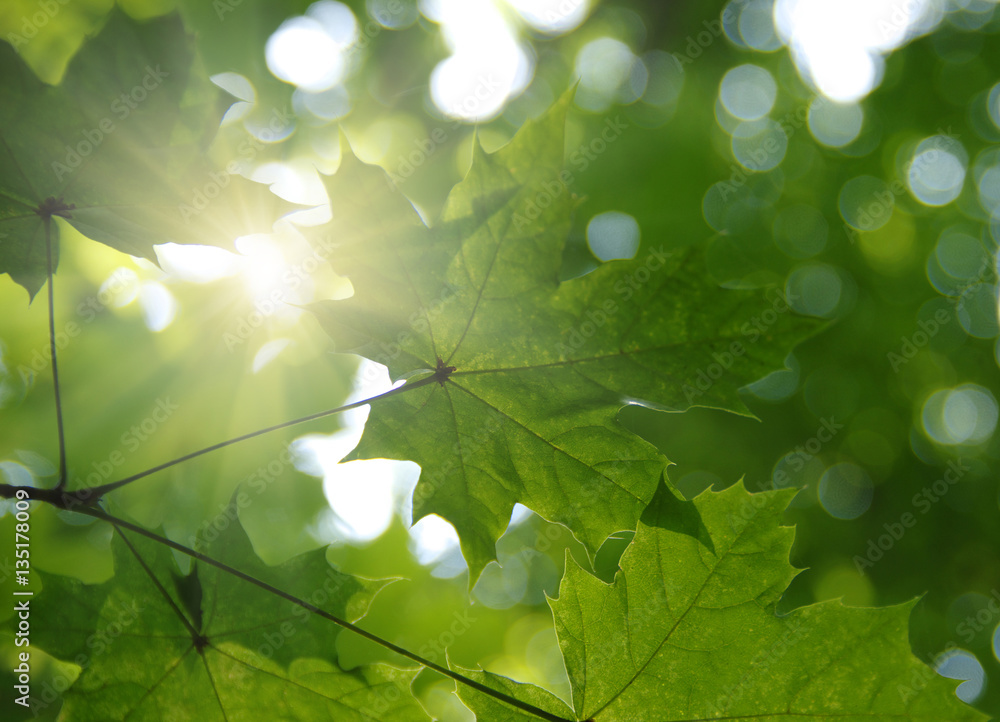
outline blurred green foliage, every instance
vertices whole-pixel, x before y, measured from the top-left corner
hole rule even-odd
[[[268,71],[263,46],[283,21],[310,8],[306,1],[226,0],[221,16],[216,3],[193,0],[178,3],[210,73],[241,73],[254,92],[222,128],[210,152],[216,162],[246,161],[247,173],[274,161],[330,173],[338,165],[338,128],[343,129],[362,158],[392,171],[439,128],[445,137],[407,176],[402,191],[431,218],[468,167],[474,134],[492,151],[574,82],[582,49],[604,37],[619,40],[662,77],[661,95],[612,101],[603,110],[574,109],[565,148],[570,156],[618,115],[629,129],[575,174],[571,190],[581,200],[564,259],[564,279],[598,266],[587,240],[587,223],[603,211],[628,213],[640,228],[642,246],[704,244],[718,282],[743,287],[776,281],[802,298],[800,309],[831,321],[827,330],[793,351],[783,371],[745,389],[742,397],[759,421],[704,408],[673,415],[633,405],[620,412],[624,422],[675,462],[669,476],[688,495],[743,480],[749,490],[800,487],[785,520],[797,526],[791,561],[804,569],[779,604],[784,610],[835,597],[856,605],[894,604],[919,597],[909,629],[914,650],[928,662],[953,645],[976,655],[986,681],[975,706],[995,716],[1000,710],[999,618],[988,605],[1000,588],[1000,434],[977,435],[1000,394],[997,373],[995,155],[1000,136],[993,88],[1000,69],[999,22],[992,3],[953,3],[937,28],[887,55],[881,85],[859,103],[864,119],[856,139],[836,148],[821,144],[807,114],[815,96],[784,46],[755,51],[731,32],[713,37],[679,74],[673,60],[724,10],[721,4],[603,1],[575,31],[553,38],[519,26],[535,63],[532,83],[497,118],[475,128],[442,116],[429,99],[428,77],[448,51],[437,24],[416,13],[411,23],[372,35],[345,84],[351,98],[349,113],[327,120],[308,110],[300,93]],[[72,474],[84,477],[122,445],[121,437],[167,396],[178,403],[177,413],[118,470],[125,475],[211,442],[341,403],[349,391],[354,365],[330,357],[317,324],[307,317],[269,321],[231,351],[221,339],[257,300],[238,276],[198,284],[84,241],[63,223],[64,243],[56,294],[58,326],[75,319],[85,332],[60,350]],[[481,619],[449,648],[456,660],[566,692],[543,593],[555,595],[567,548],[583,566],[587,558],[568,532],[531,515],[515,524],[500,543],[500,565],[492,564],[468,600],[461,562],[419,563],[401,517],[371,544],[339,542],[328,555],[346,571],[368,577],[405,576],[378,596],[365,625],[410,649],[435,644],[463,614]],[[43,370],[27,380],[18,370],[47,349],[45,308],[5,278],[0,284],[0,458],[8,481],[51,480],[56,454],[50,375]],[[222,451],[151,477],[117,500],[135,517],[180,539],[202,528],[247,477],[305,432],[331,433],[338,423],[329,419]],[[286,464],[262,503],[243,516],[256,551],[271,562],[329,542],[318,482]],[[787,122],[783,160],[771,170],[757,173],[739,164],[718,93],[727,71],[748,62],[768,71],[778,87],[770,118]],[[110,535],[93,525],[73,526],[50,509],[33,514],[34,564],[94,583],[111,575]],[[57,82],[85,36],[102,25],[111,2],[63,3],[19,51],[45,82]],[[939,207],[921,203],[906,186],[918,142],[942,135],[960,144],[966,173],[958,198]],[[449,720],[469,716],[437,675],[423,673],[417,681],[427,707]],[[177,302],[176,316],[165,329],[150,333],[141,289],[163,287]],[[16,0],[0,6],[0,38],[23,32],[40,4]],[[841,200],[849,181],[866,176],[882,181],[864,219]],[[90,321],[75,310],[106,288],[120,266],[130,280]],[[273,142],[252,142],[274,114],[294,116],[294,131]],[[609,541],[595,563],[608,582],[630,534]],[[360,662],[387,658],[382,651],[340,637],[341,658]],[[254,374],[254,359],[267,341],[292,338],[291,348]],[[132,17],[155,17],[173,3],[120,2]],[[952,462],[967,470],[943,494],[932,491]],[[315,297],[340,297],[346,284],[330,273]],[[941,390],[957,390],[948,414],[927,403]],[[348,2],[359,21],[371,20],[365,2]],[[63,669],[54,662],[36,667],[41,681]],[[12,519],[0,519],[2,538],[11,538]],[[0,594],[13,588],[9,573],[0,582]]]

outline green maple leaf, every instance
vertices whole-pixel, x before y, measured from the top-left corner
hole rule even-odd
[[[677,411],[698,403],[745,412],[736,389],[780,367],[789,348],[817,325],[789,313],[778,292],[721,290],[708,276],[698,252],[657,248],[641,251],[635,259],[605,263],[585,277],[559,282],[563,246],[577,201],[563,182],[563,130],[569,95],[539,120],[527,124],[508,145],[489,155],[476,145],[471,171],[451,192],[439,222],[429,229],[383,171],[359,162],[346,147],[340,170],[325,180],[334,216],[322,242],[335,245],[329,260],[352,281],[356,294],[347,300],[319,302],[312,308],[340,351],[352,351],[386,365],[394,379],[432,371],[440,382],[380,401],[369,418],[362,440],[350,458],[390,458],[415,460],[423,469],[414,497],[414,519],[435,513],[455,524],[474,581],[495,554],[495,542],[505,529],[516,501],[571,529],[593,553],[612,532],[632,528],[654,492],[666,459],[652,446],[623,428],[615,416],[629,401]]]
[[[694,500],[709,537],[702,541],[676,526],[675,500],[662,488],[645,513],[613,583],[605,584],[570,561],[556,600],[549,600],[572,689],[572,708],[543,690],[485,672],[466,673],[492,688],[535,705],[563,719],[634,722],[689,721],[719,719],[761,722],[782,720],[863,722],[899,720],[970,722],[986,718],[956,698],[953,682],[939,677],[911,654],[908,641],[908,619],[913,603],[884,608],[849,608],[837,601],[823,602],[779,616],[774,606],[797,571],[787,561],[795,532],[779,523],[794,490],[749,495],[739,483],[721,493],[705,492]],[[472,689],[460,686],[459,694],[481,719],[497,722],[537,719]]]
[[[258,720],[266,709],[268,719],[299,720],[427,720],[409,688],[414,674],[379,664],[346,672],[336,665],[335,641],[341,627],[213,566],[195,562],[192,576],[180,576],[170,548],[126,531],[128,543],[117,533],[113,542],[115,576],[102,585],[86,585],[74,579],[42,573],[44,590],[32,604],[32,616],[46,622],[37,626],[31,640],[51,654],[83,667],[80,676],[64,696],[63,718],[86,721],[161,719],[165,709],[176,719]],[[383,583],[363,580],[339,573],[326,561],[324,549],[305,554],[271,568],[259,560],[239,523],[235,521],[206,550],[212,557],[352,622],[362,616]]]
[[[34,296],[46,280],[46,224],[52,216],[61,217],[87,237],[127,253],[156,261],[153,245],[168,242],[225,245],[240,235],[271,230],[273,220],[296,207],[274,196],[267,187],[209,165],[204,152],[230,99],[208,82],[177,14],[141,24],[114,10],[100,34],[86,42],[71,63],[59,87],[41,82],[10,45],[0,44],[0,186],[0,268]],[[58,253],[57,238],[53,238],[54,266]]]

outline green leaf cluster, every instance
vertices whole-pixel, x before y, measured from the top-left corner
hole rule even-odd
[[[564,278],[565,244],[579,203],[562,174],[569,93],[493,154],[474,144],[471,167],[429,225],[382,170],[359,161],[344,139],[339,170],[324,178],[333,217],[312,239],[334,249],[328,260],[354,287],[350,299],[318,302],[311,309],[339,351],[384,363],[400,387],[374,400],[364,436],[350,458],[412,460],[422,467],[413,502],[414,521],[434,513],[455,525],[474,585],[489,563],[518,503],[569,529],[585,549],[586,564],[567,561],[557,596],[548,601],[570,689],[568,698],[488,672],[438,664],[364,631],[362,619],[386,585],[335,570],[322,548],[268,567],[232,513],[224,533],[193,550],[103,510],[111,501],[77,510],[113,527],[114,576],[98,585],[47,573],[32,609],[38,628],[32,643],[77,668],[60,713],[68,720],[179,719],[421,720],[431,717],[412,693],[419,669],[374,663],[348,670],[337,654],[340,635],[357,633],[456,683],[457,694],[482,720],[826,720],[981,720],[910,652],[906,627],[912,604],[865,610],[830,601],[779,615],[776,605],[797,572],[788,562],[793,532],[781,523],[790,492],[748,494],[741,484],[686,501],[666,478],[667,457],[619,423],[619,412],[628,404],[677,413],[698,404],[749,415],[737,390],[781,366],[789,349],[818,330],[818,322],[795,315],[777,290],[725,290],[706,272],[704,253],[681,242],[647,243],[634,258],[612,261],[576,278]],[[54,272],[61,224],[114,249],[156,261],[154,245],[170,242],[228,245],[236,236],[267,229],[292,206],[228,168],[213,168],[205,153],[229,100],[212,88],[178,14],[140,23],[115,10],[98,37],[85,42],[57,87],[40,82],[12,49],[0,45],[0,269],[34,296]],[[593,560],[610,536],[634,531],[610,583],[595,575]],[[45,502],[68,508],[57,490],[46,490]]]

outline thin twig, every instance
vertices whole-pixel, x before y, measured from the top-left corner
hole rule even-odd
[[[111,491],[131,483],[152,474],[213,451],[274,431],[346,411],[425,386],[437,380],[437,375],[432,375],[414,382],[406,384],[379,395],[331,409],[284,422],[223,441],[176,458],[117,481],[80,490],[88,492],[88,498],[96,499]]]
[[[203,554],[132,523],[114,516],[96,507],[79,508],[79,512],[112,524],[119,531],[126,529],[158,542],[245,581],[355,633],[385,648],[439,673],[455,681],[549,722],[572,722],[486,686],[459,673],[435,663],[379,637],[304,600]]]
[[[54,315],[53,262],[51,231],[51,216],[43,216],[47,258],[47,289],[49,332],[50,353],[53,378],[59,450],[59,475],[55,489],[62,490],[67,485],[67,463],[65,447],[64,429],[57,356]]]

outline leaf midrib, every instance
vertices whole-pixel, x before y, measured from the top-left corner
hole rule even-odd
[[[708,572],[694,597],[690,603],[677,619],[672,627],[668,630],[660,644],[651,653],[643,664],[633,675],[626,684],[589,717],[595,718],[606,708],[626,691],[645,670],[648,666],[659,654],[661,650],[689,613],[696,605],[708,583],[713,577],[722,561],[728,556],[732,548],[736,545],[751,526],[747,523],[738,533],[729,545],[720,554],[716,555],[714,564]],[[656,544],[658,555],[660,552],[661,540],[657,537]],[[680,720],[677,722],[696,722],[691,720]]]
[[[449,379],[450,385],[461,390],[471,397],[500,414],[534,437],[548,445],[553,450],[562,454],[585,467],[592,469],[614,486],[624,491],[642,504],[648,503],[629,489],[620,485],[614,480],[595,469],[589,464],[579,459],[526,425],[468,389],[455,383]],[[462,467],[464,472],[465,465],[463,460]]]
[[[500,373],[538,370],[598,361],[678,348],[688,346],[695,346],[733,340],[732,336],[718,336],[701,339],[692,339],[683,341],[631,350],[620,350],[616,353],[611,353],[581,358],[577,358],[539,364],[501,368],[458,370],[452,373],[451,377],[478,375],[494,373]]]

